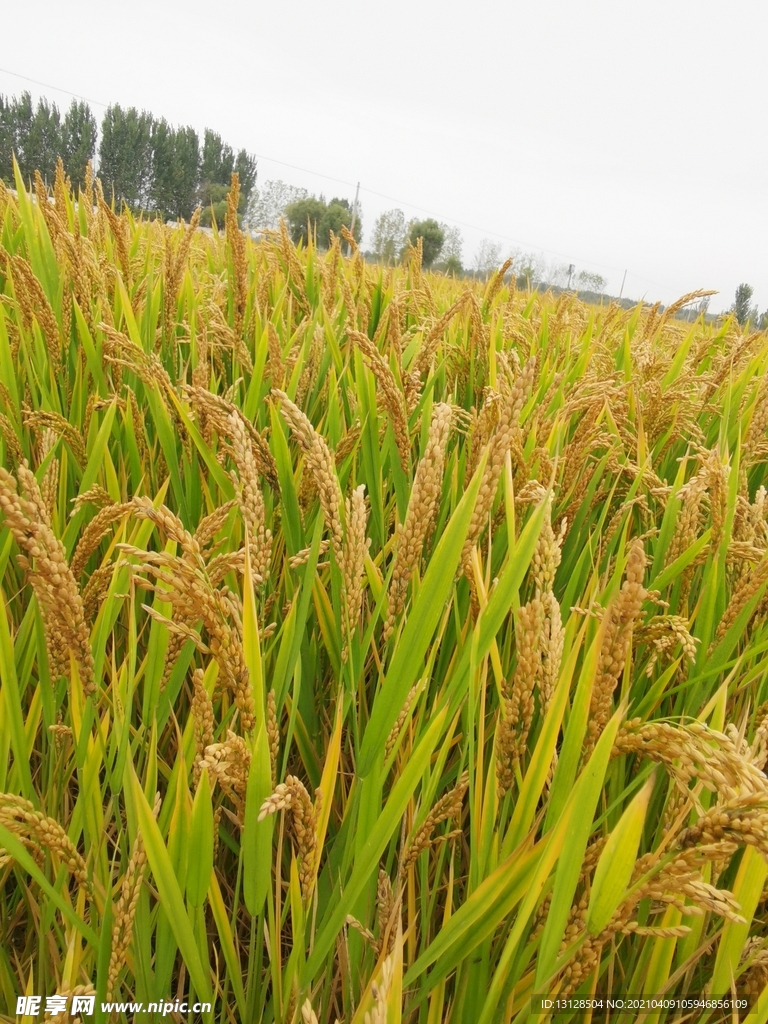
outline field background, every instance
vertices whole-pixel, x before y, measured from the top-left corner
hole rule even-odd
[[[94,992],[100,1000],[211,999],[213,1021],[528,1021],[532,994],[637,993],[747,997],[768,1020],[765,884],[768,871],[768,758],[766,446],[768,336],[725,324],[681,323],[670,309],[589,308],[573,297],[519,292],[498,273],[483,285],[423,273],[417,247],[398,268],[371,267],[341,238],[326,252],[293,246],[284,231],[255,244],[237,229],[237,182],[233,179],[226,224],[211,236],[114,212],[90,178],[77,204],[60,173],[52,195],[0,190],[0,1014],[12,1021],[18,994]],[[731,1012],[698,1010],[646,1019],[730,1020]]]

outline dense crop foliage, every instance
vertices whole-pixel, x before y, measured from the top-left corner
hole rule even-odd
[[[574,299],[516,292],[498,273],[484,286],[422,274],[419,248],[394,270],[367,267],[360,255],[293,247],[285,232],[256,243],[238,231],[234,181],[225,232],[211,235],[118,216],[89,184],[77,204],[60,175],[53,196],[0,193],[0,1011],[12,1018],[18,994],[94,992],[100,1000],[210,999],[213,1021],[527,1021],[533,993],[747,994],[766,1021],[765,889],[768,848],[768,757],[766,442],[768,337],[674,320],[674,309],[590,309]]]

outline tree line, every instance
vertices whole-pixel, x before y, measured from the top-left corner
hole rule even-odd
[[[306,241],[309,232],[321,248],[329,247],[331,234],[339,235],[342,226],[352,229],[356,242],[362,239],[362,213],[358,205],[354,215],[348,199],[335,197],[328,201],[280,181],[268,181],[260,191],[255,188],[257,176],[256,158],[243,148],[236,152],[213,129],[205,128],[202,141],[192,126],[176,127],[146,111],[113,103],[106,109],[100,129],[88,102],[73,99],[65,113],[43,97],[35,105],[28,90],[17,97],[0,96],[0,178],[12,184],[14,154],[24,181],[29,182],[37,170],[47,184],[52,182],[59,157],[75,189],[84,185],[87,165],[99,154],[98,172],[106,195],[136,212],[153,212],[167,218],[189,220],[198,204],[203,206],[201,224],[223,223],[232,171],[240,176],[240,216],[254,229],[275,229],[284,218],[294,242]],[[403,211],[395,208],[380,215],[374,224],[367,256],[385,264],[394,264],[421,238],[423,264],[458,276],[468,274],[486,277],[504,261],[501,244],[484,238],[469,268],[462,263],[463,240],[459,229],[432,219],[406,221]],[[572,264],[547,265],[537,254],[514,252],[514,272],[519,286],[538,287],[549,285],[601,296],[607,282],[600,274],[576,270]],[[740,324],[768,330],[768,309],[761,314],[752,304],[753,288],[742,282],[730,310]],[[707,313],[704,305],[696,314]]]
[[[88,104],[74,99],[63,117],[56,105],[42,98],[35,107],[29,92],[23,92],[20,97],[6,97],[0,94],[0,179],[13,183],[13,155],[15,154],[24,180],[29,181],[37,169],[46,181],[53,181],[57,161],[60,156],[75,188],[83,185],[87,163],[93,160],[97,138],[97,122]]]
[[[250,227],[259,230],[276,230],[284,219],[293,242],[306,244],[309,237],[322,249],[329,248],[332,234],[338,236],[343,226],[352,232],[355,241],[359,243],[362,237],[362,212],[359,203],[354,211],[348,199],[336,197],[327,202],[323,196],[310,195],[307,191],[279,180],[270,180],[260,189],[254,189],[246,214]],[[420,238],[422,245],[422,262],[425,267],[437,266],[450,273],[462,273],[461,258],[462,238],[459,230],[431,219],[406,221],[404,213],[397,209],[384,213],[376,220],[366,256],[387,264],[398,262],[405,254],[409,245],[415,246]]]
[[[759,315],[758,306],[752,304],[754,289],[747,283],[741,283],[736,290],[733,304],[730,309],[739,324],[743,326],[750,324],[760,330],[768,330],[768,309]]]
[[[165,218],[189,220],[198,204],[203,204],[202,224],[210,223],[212,213],[221,224],[226,208],[226,195],[233,170],[239,174],[241,213],[245,211],[257,177],[256,159],[243,148],[236,152],[215,131],[205,128],[202,140],[191,126],[176,127],[148,112],[113,104],[107,108],[99,128],[88,103],[74,100],[63,115],[55,104],[41,98],[35,107],[28,91],[17,97],[0,97],[0,178],[12,183],[14,153],[24,180],[29,182],[37,169],[46,183],[52,182],[59,157],[75,188],[83,186],[88,162],[95,159],[98,144],[99,174],[106,196],[136,211],[156,212]]]

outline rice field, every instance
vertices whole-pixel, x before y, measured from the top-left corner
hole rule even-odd
[[[720,1021],[768,1019],[768,779],[768,590],[768,336],[723,324],[682,323],[673,308],[588,308],[574,298],[517,291],[500,270],[485,285],[423,273],[418,247],[396,268],[369,266],[346,237],[326,251],[293,246],[284,230],[255,243],[237,228],[237,180],[233,178],[226,223],[208,237],[192,224],[174,229],[113,210],[90,176],[77,202],[60,172],[53,192],[0,191],[0,1016],[13,1021],[19,996],[95,995],[94,1020],[133,1020],[130,1003],[172,1002],[172,1020],[201,1019],[181,1005],[207,1002],[206,1022],[464,1023],[589,1020],[572,1000],[644,995],[679,999],[678,1008],[613,1011],[611,1021]],[[561,1011],[537,1012],[540,997],[563,1000]]]

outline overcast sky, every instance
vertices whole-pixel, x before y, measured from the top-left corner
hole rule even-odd
[[[257,153],[260,183],[277,177],[318,194],[353,197],[359,179],[365,246],[377,215],[398,205],[408,217],[431,215],[462,228],[466,265],[485,236],[499,242],[506,251],[520,248],[606,276],[609,291],[617,295],[626,268],[625,296],[666,302],[699,287],[718,289],[710,310],[726,309],[739,282],[752,283],[760,310],[768,308],[768,76],[766,72],[767,0],[599,0],[474,0],[391,0],[387,2],[230,0],[225,4],[180,0],[81,0],[76,4],[37,0],[33,18],[25,4],[3,3],[0,49],[0,92],[14,94],[26,88],[68,107],[71,96],[15,77],[21,75],[89,99],[99,120],[108,102],[145,108],[175,124],[212,127],[234,146]]]

